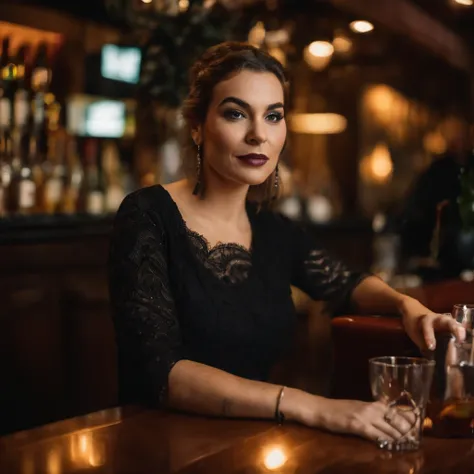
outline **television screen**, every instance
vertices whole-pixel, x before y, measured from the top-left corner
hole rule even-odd
[[[91,102],[86,107],[84,133],[87,136],[109,138],[119,138],[123,136],[125,130],[126,112],[125,103],[120,101],[106,100]]]
[[[137,84],[139,79],[141,58],[141,50],[137,47],[129,47],[107,44],[102,47],[101,54],[101,74],[103,78],[124,82],[131,84]]]

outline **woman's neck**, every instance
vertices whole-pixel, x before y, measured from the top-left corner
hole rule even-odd
[[[202,217],[216,221],[223,222],[234,223],[238,225],[246,223],[248,219],[246,212],[246,197],[250,186],[240,184],[226,180],[212,173],[206,173],[204,193],[202,197],[195,196],[192,203],[193,207]],[[187,184],[188,189],[192,189],[193,185],[189,181]]]
[[[225,221],[237,223],[247,219],[246,210],[246,198],[248,191],[248,186],[222,187],[209,186],[206,184],[203,197],[199,200],[199,205],[205,215],[219,221]]]

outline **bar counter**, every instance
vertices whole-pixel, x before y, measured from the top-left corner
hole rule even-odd
[[[91,236],[109,235],[112,225],[114,214],[100,215],[96,216],[87,214],[64,214],[60,215],[44,215],[18,216],[3,218],[0,219],[0,245],[14,245],[18,244],[51,242],[69,238],[75,238]]]
[[[474,442],[467,439],[441,439],[426,437],[419,452],[392,453],[378,449],[373,443],[356,437],[331,434],[290,423],[280,427],[269,421],[214,419],[131,407],[110,409],[0,438],[0,472],[11,474],[68,474],[80,472],[138,474],[161,473],[195,474],[199,473],[252,474],[275,472],[282,474],[348,474],[386,473],[421,474],[472,474],[474,466]]]
[[[101,215],[81,214],[36,215],[4,217],[0,219],[0,245],[56,241],[67,238],[78,238],[82,236],[108,236],[112,227],[114,213]],[[372,228],[369,220],[362,218],[352,217],[354,218],[343,218],[324,223],[301,222],[321,243],[349,263],[357,266],[370,264],[371,258],[371,252]]]

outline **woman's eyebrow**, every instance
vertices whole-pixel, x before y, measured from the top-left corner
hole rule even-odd
[[[251,107],[248,103],[241,99],[235,97],[229,96],[231,97],[227,97],[220,102],[219,106],[221,106],[227,103],[234,103],[245,109],[249,110],[252,108]],[[267,108],[267,110],[274,110],[280,108],[284,108],[284,104],[281,102],[275,102],[277,103],[270,104]]]

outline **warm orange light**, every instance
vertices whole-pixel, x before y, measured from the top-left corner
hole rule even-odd
[[[288,458],[283,449],[278,447],[271,448],[265,453],[263,463],[266,469],[272,471],[276,470],[280,468],[287,462]]]
[[[286,57],[285,53],[282,48],[278,47],[268,48],[268,53],[276,59],[283,65],[285,66],[286,64]]]
[[[317,57],[323,57],[323,58],[332,56],[334,50],[334,46],[330,43],[326,41],[314,41],[308,46],[308,50],[311,55]]]
[[[383,143],[379,143],[374,149],[371,154],[367,155],[361,160],[360,167],[360,172],[362,177],[366,182],[379,184],[383,184],[389,181],[393,172],[393,163],[387,145]]]
[[[334,50],[338,53],[347,53],[351,51],[353,45],[351,40],[347,37],[343,35],[339,35],[334,38],[333,42]]]
[[[249,31],[248,38],[248,42],[253,45],[257,47],[261,46],[265,40],[266,35],[266,31],[263,22],[257,22],[253,28]]]
[[[382,145],[378,145],[374,151],[372,163],[372,169],[373,173],[377,180],[384,181],[389,177],[392,172],[393,167],[387,147]]]
[[[44,42],[50,47],[51,47],[50,52],[56,51],[62,43],[63,39],[62,35],[58,33],[47,31],[6,22],[0,22],[0,30],[2,37],[10,37],[10,47],[12,54],[22,45],[26,44],[30,45],[30,54],[34,54],[34,52],[39,43]]]
[[[363,20],[358,20],[350,23],[350,26],[351,30],[357,33],[363,33],[361,34],[367,33],[373,30],[375,26],[371,23],[367,21]]]
[[[442,154],[446,152],[447,147],[447,143],[445,137],[441,134],[439,130],[428,133],[423,139],[423,142],[425,150],[433,154]]]
[[[291,114],[289,118],[289,126],[290,130],[296,133],[309,134],[334,134],[343,132],[347,126],[347,120],[344,116],[333,113],[314,113],[312,114]]]
[[[473,6],[474,4],[474,0],[454,0],[454,2],[460,5],[467,6]]]
[[[427,417],[426,417],[423,422],[423,429],[432,429],[433,425],[433,422],[431,418]]]
[[[388,86],[386,85],[381,84],[372,86],[367,90],[365,101],[368,107],[370,114],[380,123],[388,125],[396,121],[396,114],[399,108],[398,105],[401,101],[401,96]]]
[[[325,68],[330,62],[334,52],[334,46],[330,43],[326,41],[314,41],[305,48],[303,54],[305,62],[314,70],[319,71]]]
[[[60,453],[57,449],[53,449],[49,451],[47,455],[46,462],[47,466],[46,466],[48,474],[61,474],[62,470],[61,461],[61,457]]]
[[[73,436],[71,439],[70,452],[70,461],[77,467],[83,468],[92,467],[96,467],[104,465],[106,461],[106,457],[105,446],[98,440],[94,438],[93,433],[88,431]]]
[[[184,12],[188,10],[189,6],[189,0],[179,0],[178,7],[180,11],[180,12]]]

